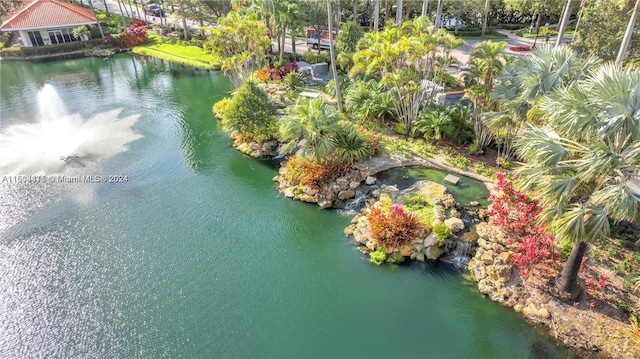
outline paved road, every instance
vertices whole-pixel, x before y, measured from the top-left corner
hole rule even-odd
[[[93,0],[94,7],[98,9],[105,10],[105,7],[108,6],[109,11],[117,14],[121,14],[120,9],[116,1],[108,0]],[[181,29],[183,24],[182,19],[175,15],[167,13],[166,16],[166,23]],[[141,6],[130,5],[133,9],[133,13],[134,18],[137,18],[138,12],[144,20],[144,13]],[[187,20],[187,26],[190,30],[194,31],[198,31],[200,28],[199,24],[191,20]],[[160,18],[152,16],[147,16],[147,22],[160,25]],[[126,6],[125,17],[130,8],[128,4]]]

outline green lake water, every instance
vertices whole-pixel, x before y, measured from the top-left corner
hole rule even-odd
[[[463,280],[463,273],[446,264],[433,262],[408,266],[373,265],[344,237],[343,230],[351,218],[307,204],[288,200],[278,194],[271,178],[277,173],[271,164],[248,158],[230,147],[230,140],[218,128],[210,110],[213,103],[230,93],[230,82],[219,73],[192,70],[158,60],[122,55],[110,60],[83,59],[37,64],[3,62],[0,66],[0,152],[0,234],[0,358],[526,358],[569,358],[568,354],[511,311],[479,295],[473,283]],[[52,155],[44,144],[63,136],[41,122],[61,112],[89,121],[78,133],[94,140],[81,142],[78,159],[63,163],[43,160]],[[121,183],[66,182],[57,177],[113,176],[127,180]],[[14,169],[42,160],[42,169],[29,182]],[[110,143],[123,142],[133,132],[138,138],[116,153]],[[138,117],[134,125],[113,129],[107,125]],[[100,127],[87,119],[109,117]]]

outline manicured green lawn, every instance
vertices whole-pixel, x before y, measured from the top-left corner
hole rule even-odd
[[[209,53],[204,53],[202,49],[196,46],[187,44],[171,39],[165,38],[162,44],[159,35],[149,31],[149,43],[142,46],[138,46],[133,49],[133,53],[150,56],[194,67],[211,70],[220,70],[220,65],[216,57]]]

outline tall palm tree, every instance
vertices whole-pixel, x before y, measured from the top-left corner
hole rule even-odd
[[[548,228],[560,238],[570,239],[576,243],[556,282],[556,288],[574,298],[577,294],[577,279],[582,259],[587,249],[587,244],[602,240],[609,235],[610,222],[633,221],[637,218],[640,201],[632,192],[628,183],[639,178],[640,168],[640,105],[636,95],[640,90],[640,71],[620,68],[612,64],[604,64],[586,78],[559,89],[543,98],[541,108],[547,120],[547,127],[531,126],[522,132],[516,143],[518,155],[527,162],[518,171],[525,179],[524,186],[535,191],[545,208],[541,215]]]
[[[400,27],[402,23],[402,14],[403,0],[397,0],[396,19],[396,26]]]
[[[280,119],[280,133],[283,141],[287,141],[283,147],[282,152],[289,152],[299,145],[299,155],[320,161],[333,152],[335,148],[335,144],[332,140],[332,136],[339,128],[339,115],[337,110],[334,106],[327,104],[323,98],[318,98],[310,100],[303,97],[299,97],[295,105],[287,108],[287,115]]]
[[[513,155],[513,140],[525,123],[538,121],[538,124],[542,124],[539,112],[540,99],[545,95],[585,77],[600,61],[593,57],[582,59],[570,48],[562,47],[555,50],[550,46],[544,45],[525,58],[519,58],[506,66],[500,76],[499,82],[485,100],[487,110],[495,111],[496,104],[500,111],[485,113],[485,123],[500,140],[500,155],[509,158]]]
[[[481,78],[481,81],[485,88],[485,94],[490,94],[493,88],[495,78],[500,74],[504,65],[504,56],[505,58],[504,50],[507,45],[506,42],[483,41],[475,46],[471,53],[471,59],[477,59],[481,65],[483,70]]]
[[[330,55],[334,83],[335,87],[336,99],[339,111],[342,112],[342,102],[340,89],[336,62],[335,45],[333,39],[333,13],[331,3],[332,0],[327,0],[328,31],[329,33]]]
[[[636,5],[635,3],[634,9],[628,24],[619,52],[615,61],[616,65],[621,66],[623,60],[626,54],[627,50],[633,31],[637,17],[640,6],[640,0],[636,0]]]
[[[380,0],[374,0],[374,31],[378,33],[379,27],[380,7]]]

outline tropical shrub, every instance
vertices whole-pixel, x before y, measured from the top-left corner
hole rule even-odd
[[[311,64],[322,63],[326,63],[330,64],[331,60],[328,51],[323,51],[319,53],[318,53],[314,51],[309,51],[302,54],[302,59],[303,61]]]
[[[538,200],[532,199],[527,195],[515,188],[513,181],[507,179],[505,173],[496,173],[497,184],[495,192],[491,194],[489,199],[492,203],[489,209],[489,213],[493,225],[500,227],[505,234],[519,237],[523,237],[529,234],[533,234],[533,230],[537,225],[536,220],[542,209],[539,204]]]
[[[270,80],[271,80],[271,75],[270,68],[266,66],[261,68],[257,71],[255,76],[256,78],[257,79],[266,83]]]
[[[508,243],[518,243],[518,251],[512,258],[512,262],[518,265],[522,276],[526,276],[531,266],[550,259],[555,259],[559,257],[555,247],[555,238],[546,232],[543,226],[537,224],[538,215],[543,211],[537,200],[532,199],[527,195],[515,188],[513,181],[507,180],[503,173],[499,173],[495,175],[498,180],[495,193],[490,196],[491,205],[489,211],[493,225],[500,227],[503,232],[509,236]]]
[[[380,244],[390,247],[394,247],[408,243],[415,237],[423,225],[419,218],[414,214],[404,210],[402,204],[393,204],[389,209],[383,208],[386,206],[372,206],[367,216],[371,229],[371,237]]]
[[[260,143],[275,138],[278,132],[278,126],[275,118],[276,112],[275,106],[271,103],[266,92],[260,88],[252,81],[246,81],[237,91],[224,111],[224,115],[222,124],[227,130],[236,131],[244,137]]]
[[[292,89],[296,89],[303,86],[304,84],[305,79],[305,75],[301,73],[297,72],[289,72],[289,73],[285,75],[282,79],[282,84],[286,85],[288,88]]]
[[[527,276],[530,267],[548,259],[558,259],[559,256],[555,248],[555,238],[536,226],[536,233],[525,236],[520,242],[518,246],[518,252],[514,254],[511,260],[513,263],[517,264],[520,269],[520,274],[523,276]]]
[[[433,233],[434,233],[440,242],[444,241],[450,236],[451,232],[449,228],[446,224],[441,222],[433,226]]]
[[[228,107],[231,102],[231,98],[224,98],[214,104],[212,110],[216,117],[220,119],[224,119],[225,118],[225,114]]]
[[[0,48],[6,47],[9,46],[10,43],[12,38],[12,32],[10,31],[5,31],[7,32],[3,32],[1,37],[0,40]]]
[[[142,45],[148,42],[147,28],[145,24],[139,20],[133,19],[130,26],[126,31],[126,36],[122,32],[120,35],[120,40],[119,47],[124,48],[128,48],[137,46]]]
[[[348,128],[350,129],[340,129],[334,134],[332,139],[336,158],[344,165],[350,166],[355,162],[367,158],[371,153],[371,147],[370,143],[364,135],[354,129]]]
[[[379,265],[383,263],[387,258],[387,255],[386,250],[383,245],[382,247],[377,248],[376,250],[369,253],[370,258],[369,261],[374,264]]]
[[[298,182],[303,185],[318,189],[345,173],[345,169],[338,161],[331,159],[327,159],[322,162],[310,158],[294,155],[289,157],[285,165],[285,171],[283,176],[286,181]]]

